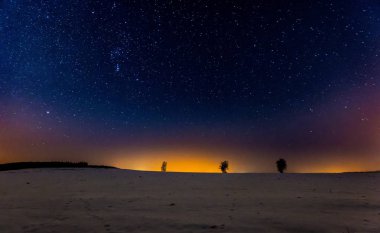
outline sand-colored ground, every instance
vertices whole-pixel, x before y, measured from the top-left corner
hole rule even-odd
[[[139,172],[123,170],[82,169],[33,169],[27,170],[0,172],[0,233],[23,232],[49,233],[56,232],[68,233],[129,232],[251,232],[291,232],[376,233],[380,233],[380,174],[204,174]]]

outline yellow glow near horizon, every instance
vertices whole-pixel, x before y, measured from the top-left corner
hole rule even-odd
[[[149,171],[160,171],[163,160],[168,162],[167,172],[195,172],[220,173],[219,166],[221,161],[228,160],[230,166],[228,172],[232,173],[269,172],[277,172],[275,161],[279,158],[278,154],[262,151],[245,150],[237,148],[223,148],[223,144],[219,148],[193,147],[155,147],[151,146],[147,149],[126,147],[122,148],[112,148],[108,150],[99,150],[77,151],[75,155],[71,151],[75,149],[70,148],[48,147],[17,147],[15,150],[12,145],[3,143],[0,149],[0,163],[28,161],[45,161],[60,160],[79,161],[83,160],[93,164],[101,164],[114,166],[124,169],[142,170]],[[332,152],[296,154],[284,154],[280,155],[287,160],[288,168],[286,172],[293,173],[333,173],[363,171],[371,171],[380,170],[380,157],[376,157],[377,151],[360,154],[355,152],[347,153]]]
[[[219,165],[222,160],[229,160],[227,156],[222,155],[218,156],[209,152],[201,151],[185,151],[154,151],[134,152],[133,155],[135,156],[130,156],[126,155],[125,158],[114,162],[114,165],[121,168],[137,170],[152,171],[160,171],[163,160],[168,162],[167,169],[168,172],[200,172],[215,173],[220,172]],[[232,167],[230,167],[229,172],[233,172],[236,170]]]
[[[167,169],[168,172],[195,172],[220,173],[219,166],[220,162],[224,160],[228,160],[230,164],[228,172],[234,173],[257,172],[277,172],[275,162],[279,157],[268,154],[236,152],[230,151],[184,149],[170,150],[150,149],[152,150],[121,152],[115,155],[111,165],[121,168],[126,169],[149,171],[160,171],[163,160],[168,162]],[[380,165],[379,161],[369,163],[365,161],[361,162],[354,159],[347,161],[347,157],[331,154],[329,159],[316,161],[287,159],[288,164],[288,168],[287,172],[293,173],[335,173],[361,171],[379,170]],[[350,154],[349,158],[356,158]]]

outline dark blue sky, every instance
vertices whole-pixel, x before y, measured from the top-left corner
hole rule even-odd
[[[25,144],[60,144],[59,139],[68,144],[90,144],[96,142],[107,148],[129,141],[155,141],[158,137],[164,141],[180,138],[181,143],[194,140],[201,144],[229,142],[235,146],[273,151],[280,154],[299,151],[327,152],[336,151],[373,151],[379,149],[377,141],[372,140],[379,135],[378,101],[380,38],[380,4],[375,1],[137,1],[79,1],[69,0],[37,1],[1,0],[0,5],[0,105],[0,121],[3,125],[2,139],[13,135]],[[24,135],[41,135],[37,142]],[[8,159],[11,149],[2,156]]]

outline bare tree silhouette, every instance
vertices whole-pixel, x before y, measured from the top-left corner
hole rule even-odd
[[[222,172],[223,173],[227,173],[227,171],[229,168],[229,162],[227,161],[223,161],[221,162],[219,167]]]
[[[166,172],[167,168],[167,162],[165,161],[164,160],[161,167],[161,171],[164,172]]]
[[[285,159],[280,158],[276,163],[278,171],[281,173],[285,172],[283,171],[287,169],[287,163]]]

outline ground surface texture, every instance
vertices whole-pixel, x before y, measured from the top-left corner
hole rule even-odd
[[[380,173],[346,174],[202,174],[141,172],[124,170],[86,169],[30,169],[28,170],[0,172],[0,232],[5,233],[80,233],[89,232],[93,233],[156,232],[168,233],[173,232],[263,232],[368,233],[380,233]]]

